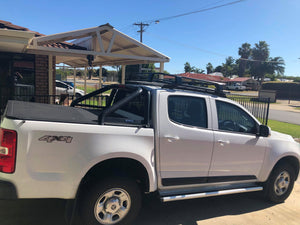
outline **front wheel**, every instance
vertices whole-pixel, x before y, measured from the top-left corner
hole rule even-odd
[[[280,203],[285,201],[289,196],[293,188],[295,179],[295,172],[293,168],[288,164],[284,163],[276,167],[272,172],[265,186],[265,194],[267,199],[275,203]]]
[[[123,225],[130,224],[134,219],[137,215],[141,206],[141,192],[136,182],[132,180],[127,178],[122,178],[116,177],[112,178],[106,179],[94,185],[89,189],[86,190],[87,193],[83,193],[83,199],[81,209],[81,217],[83,220],[84,224],[95,225]]]

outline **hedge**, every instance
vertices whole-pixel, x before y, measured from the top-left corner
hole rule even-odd
[[[262,84],[262,90],[275,90],[276,92],[276,98],[296,99],[300,99],[300,83],[292,82],[266,82]]]

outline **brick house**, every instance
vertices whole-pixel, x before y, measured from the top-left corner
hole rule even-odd
[[[49,83],[55,84],[55,73],[56,57],[47,55],[37,54],[30,54],[26,52],[26,48],[30,40],[34,37],[45,36],[37,32],[31,31],[27,28],[15,25],[6,21],[0,20],[0,97],[0,111],[3,109],[8,99],[27,100],[33,100],[35,95],[35,101],[45,101],[45,96],[50,95],[48,93],[55,94],[55,85],[51,85]],[[54,48],[75,49],[86,49],[67,43],[55,43],[50,46]],[[49,80],[49,73],[52,73],[51,80]],[[52,90],[48,91],[50,86]]]
[[[228,81],[227,82],[228,85],[237,84],[239,84],[246,87],[249,90],[258,90],[259,86],[259,82],[256,80],[250,77],[237,77]]]

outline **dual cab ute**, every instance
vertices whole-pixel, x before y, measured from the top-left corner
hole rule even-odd
[[[255,191],[263,191],[265,197],[276,203],[283,202],[290,194],[299,172],[300,145],[290,136],[271,131],[267,126],[263,125],[243,107],[235,102],[225,98],[220,86],[214,82],[216,89],[211,89],[200,86],[200,81],[169,75],[151,74],[146,81],[137,81],[122,85],[111,85],[75,100],[70,107],[15,101],[9,101],[1,123],[0,138],[0,197],[6,199],[50,198],[75,199],[72,210],[79,213],[83,224],[119,224],[129,224],[136,217],[141,206],[141,198],[144,193],[157,193],[163,202]],[[102,106],[90,105],[91,102],[102,102]],[[110,93],[106,100],[100,96],[104,93]]]

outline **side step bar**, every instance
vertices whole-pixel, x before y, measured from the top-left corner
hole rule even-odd
[[[246,188],[242,188],[225,190],[216,191],[199,193],[189,194],[173,196],[167,196],[161,197],[162,202],[167,202],[174,201],[191,199],[209,197],[223,195],[235,194],[240,193],[253,192],[258,191],[262,191],[263,189],[263,187],[250,187]]]

